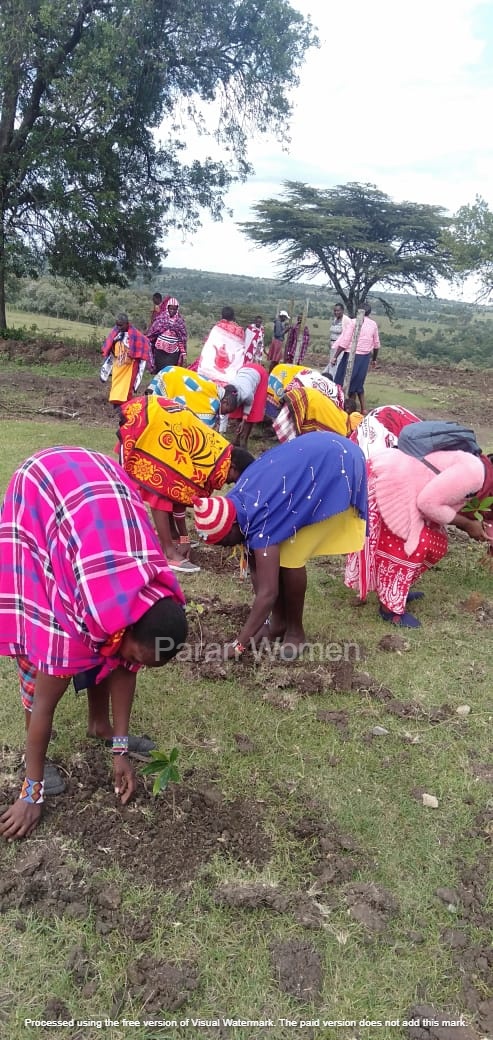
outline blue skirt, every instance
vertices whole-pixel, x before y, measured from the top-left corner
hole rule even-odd
[[[362,355],[355,355],[353,370],[351,375],[351,379],[348,396],[363,393],[365,380],[367,375],[372,355],[370,353]],[[344,352],[338,364],[337,370],[335,374],[335,381],[338,385],[343,386],[346,373],[349,354],[348,352]]]

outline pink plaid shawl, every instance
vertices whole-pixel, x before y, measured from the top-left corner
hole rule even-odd
[[[98,681],[124,661],[117,656],[107,657],[100,650],[111,635],[137,621],[159,599],[169,596],[184,604],[184,596],[162,553],[143,504],[122,469],[104,455],[79,448],[55,447],[39,452],[21,465],[9,482],[0,517],[0,656],[25,655],[33,666],[49,674],[70,675],[104,663]]]

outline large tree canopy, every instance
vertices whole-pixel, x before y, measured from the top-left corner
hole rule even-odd
[[[435,293],[439,277],[450,278],[449,254],[443,242],[443,232],[449,223],[442,207],[407,202],[397,203],[371,184],[350,183],[327,189],[317,189],[300,182],[287,181],[283,197],[263,200],[253,207],[257,220],[240,225],[247,236],[259,245],[278,251],[280,273],[287,281],[324,275],[352,316],[374,287]],[[388,311],[390,306],[383,300]]]
[[[447,238],[456,271],[461,281],[476,275],[478,288],[478,298],[484,300],[493,294],[493,215],[486,201],[480,196],[476,196],[474,204],[461,207],[454,217]]]
[[[297,73],[307,48],[316,42],[310,23],[285,0],[129,0],[3,0],[0,9],[0,328],[5,326],[5,273],[33,271],[43,259],[56,274],[110,281],[127,275],[137,263],[157,263],[160,240],[171,223],[195,227],[203,206],[219,217],[226,186],[249,170],[245,144],[251,130],[284,129],[290,113],[289,90],[297,81]],[[228,163],[213,157],[187,163],[183,158],[187,123],[204,128],[204,102],[214,113],[216,140],[229,151]]]

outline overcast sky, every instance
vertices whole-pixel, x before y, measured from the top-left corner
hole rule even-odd
[[[218,225],[205,218],[202,230],[187,239],[177,235],[169,239],[166,265],[265,277],[278,276],[273,252],[252,247],[235,223],[253,218],[252,205],[260,199],[280,195],[283,180],[299,180],[321,188],[352,181],[372,183],[395,199],[441,205],[452,212],[481,194],[493,209],[493,149],[491,126],[493,107],[493,0],[371,0],[357,0],[338,6],[325,0],[292,0],[293,6],[312,18],[321,39],[321,49],[308,52],[299,87],[293,94],[294,112],[287,151],[271,138],[252,139],[249,155],[256,174],[229,192],[226,200],[234,215]]]

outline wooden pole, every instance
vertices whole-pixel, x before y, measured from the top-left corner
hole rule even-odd
[[[302,347],[304,327],[306,323],[308,312],[308,301],[305,300],[301,317],[302,318],[300,326],[297,329],[297,335],[294,355],[293,360],[293,364],[299,364],[299,355]],[[293,306],[293,317],[295,308]]]
[[[358,310],[355,321],[355,325],[348,357],[346,372],[343,387],[345,397],[348,395],[354,364],[359,337],[362,325],[365,315],[364,307],[360,307]]]

